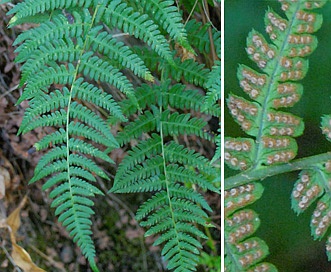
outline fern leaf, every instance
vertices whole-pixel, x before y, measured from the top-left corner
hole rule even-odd
[[[137,12],[132,13],[132,8],[128,7],[125,3],[123,3],[119,0],[113,0],[110,4],[105,10],[104,15],[105,22],[114,26],[121,28],[123,32],[127,32],[144,41],[163,58],[167,60],[169,63],[173,63],[173,59],[167,42],[164,37],[165,36],[160,35],[160,32],[157,27],[152,20],[148,20],[148,15],[142,15]]]
[[[269,253],[266,243],[262,240],[256,237],[251,237],[260,225],[260,221],[257,215],[252,209],[243,208],[254,202],[260,198],[264,189],[260,183],[254,183],[234,188],[225,192],[225,234],[225,241],[227,249],[225,259],[226,271],[253,271],[259,267],[263,267],[268,271],[277,271],[274,265],[265,262],[261,262]]]
[[[153,81],[153,77],[150,72],[146,67],[141,59],[137,55],[133,53],[129,47],[124,45],[122,42],[119,42],[106,32],[101,32],[96,35],[89,36],[87,42],[92,47],[93,51],[98,52],[105,55],[109,58],[116,60],[118,60],[121,65],[128,68],[133,71],[136,75],[141,77],[149,81]]]
[[[81,57],[81,64],[79,67],[79,72],[83,72],[83,74],[97,81],[99,80],[107,82],[112,85],[116,86],[120,90],[131,98],[134,97],[132,84],[128,80],[119,70],[113,67],[107,62],[100,59],[96,56],[90,57],[91,53],[89,52]]]
[[[297,145],[294,137],[300,136],[304,126],[301,118],[289,113],[280,111],[279,108],[291,107],[298,102],[302,94],[302,85],[296,82],[304,78],[308,70],[308,62],[305,58],[316,48],[317,40],[312,34],[320,28],[322,20],[321,14],[310,13],[310,9],[325,5],[325,1],[318,2],[304,1],[280,1],[286,18],[281,17],[270,8],[266,13],[265,19],[266,29],[272,43],[268,43],[262,34],[254,30],[248,35],[246,50],[251,60],[258,66],[262,73],[243,65],[239,67],[237,75],[242,89],[254,102],[235,95],[230,95],[227,101],[231,115],[246,133],[254,138],[225,138],[225,160],[230,167],[237,170],[254,170],[269,165],[288,162],[296,156],[297,150]],[[226,218],[225,236],[228,244],[225,263],[229,271],[253,271],[260,269],[268,271],[277,271],[273,265],[261,262],[268,253],[267,245],[257,237],[249,238],[258,227],[259,219],[253,210],[243,208],[258,199],[262,193],[262,186],[255,183],[237,187],[225,192],[225,212]],[[315,168],[301,174],[301,178],[296,184],[296,188],[292,194],[292,206],[298,213],[303,211],[314,201],[323,194],[323,167],[317,166]],[[318,229],[320,220],[312,219],[312,230],[316,238],[320,238],[325,233],[325,229]],[[329,199],[322,197],[320,207],[328,207],[323,204]],[[322,210],[314,212],[318,216],[322,214]]]
[[[247,52],[250,57],[264,73],[259,73],[248,67],[243,65],[238,68],[238,77],[242,88],[255,102],[251,102],[243,98],[231,94],[227,102],[232,115],[236,121],[247,134],[256,137],[256,143],[251,143],[253,152],[245,152],[245,156],[252,156],[247,161],[236,152],[225,149],[228,154],[227,164],[231,167],[245,169],[252,167],[258,168],[262,165],[267,165],[289,161],[295,157],[297,152],[296,142],[292,138],[301,135],[304,126],[301,119],[291,114],[275,110],[282,107],[291,107],[299,100],[302,93],[302,84],[292,82],[301,80],[308,71],[308,62],[304,57],[310,54],[316,47],[316,38],[309,34],[318,30],[321,25],[321,15],[306,11],[308,3],[304,2],[291,3],[286,2],[282,5],[288,20],[281,17],[270,9],[266,12],[265,22],[267,26],[266,30],[274,44],[268,44],[262,35],[254,30],[249,35],[247,41]],[[239,167],[239,161],[243,163]]]
[[[204,132],[203,128],[205,127],[206,123],[204,120],[195,117],[191,118],[190,114],[180,114],[177,112],[174,113],[169,115],[167,111],[165,111],[162,115],[162,122],[164,135],[178,135],[186,133],[193,134],[206,139],[211,140],[211,138],[209,134]]]
[[[205,68],[203,64],[200,64],[191,59],[188,59],[182,62],[179,58],[175,58],[175,64],[171,66],[162,61],[160,64],[159,69],[163,69],[165,73],[165,75],[170,76],[179,81],[182,77],[187,81],[198,86],[204,86],[205,82],[208,77],[209,70]]]
[[[68,24],[66,17],[61,14],[53,17],[52,21],[45,22],[38,27],[30,30],[19,35],[17,39],[15,40],[14,45],[23,43],[14,51],[19,53],[17,57],[16,62],[22,62],[28,60],[30,56],[30,54],[34,52],[34,50],[38,49],[41,44],[45,44],[50,43],[55,40],[62,39],[65,37],[74,36],[79,37],[88,31],[89,26],[87,21],[83,22],[81,16],[75,13],[75,22],[72,24]],[[30,38],[33,37],[33,39]]]
[[[89,7],[92,1],[91,0],[83,1],[85,0],[63,1],[59,1],[55,2],[51,0],[43,1],[39,0],[37,1],[27,0],[14,6],[8,13],[8,15],[13,14],[15,14],[12,18],[9,23],[11,26],[15,26],[16,24],[20,23],[18,20],[28,16],[31,16],[51,10],[68,8],[74,6],[85,7]]]
[[[53,83],[62,84],[72,84],[74,80],[73,78],[74,76],[75,70],[73,65],[69,63],[68,65],[68,69],[63,65],[57,66],[59,65],[54,65],[54,67],[50,67],[46,68],[40,72],[30,79],[22,95],[16,104],[20,104],[24,100],[35,98],[33,97],[40,95],[42,91],[48,87]]]
[[[205,97],[197,90],[185,90],[185,85],[177,84],[167,87],[166,84],[171,84],[168,80],[164,87],[150,86],[145,84],[140,87],[136,90],[137,101],[140,107],[140,108],[144,108],[148,105],[155,104],[165,107],[168,105],[174,108],[182,109],[183,110],[187,109],[191,109],[195,111],[202,111],[204,108],[206,113],[216,116],[220,116],[220,108],[216,105],[212,105],[205,109],[204,101]],[[128,100],[122,100],[120,104],[124,114],[126,115],[130,115],[138,110],[136,105],[132,101]]]
[[[221,99],[221,81],[220,77],[221,71],[221,64],[218,60],[213,67],[212,70],[209,75],[208,78],[207,82],[205,83],[205,87],[207,90],[206,96],[204,100],[203,112],[204,111],[208,112],[208,109],[211,108],[216,101]]]
[[[168,268],[177,271],[193,271],[199,261],[198,255],[202,247],[199,238],[208,238],[197,226],[212,227],[208,222],[208,213],[212,210],[198,190],[209,190],[219,193],[213,182],[218,173],[205,157],[176,143],[178,137],[185,135],[195,135],[211,142],[210,136],[203,131],[207,121],[186,112],[203,111],[205,96],[197,90],[186,90],[183,84],[172,85],[172,79],[162,80],[168,76],[177,81],[181,80],[212,90],[215,84],[210,78],[216,73],[191,60],[182,62],[178,57],[174,62],[174,52],[170,48],[169,37],[192,52],[182,18],[173,1],[154,0],[138,2],[136,9],[132,8],[135,4],[118,0],[102,0],[38,1],[25,0],[12,8],[10,26],[39,19],[40,24],[20,35],[14,45],[22,44],[15,50],[18,54],[16,61],[22,63],[21,87],[26,84],[18,103],[29,99],[29,107],[25,113],[19,133],[26,133],[38,127],[52,126],[55,130],[35,144],[37,150],[51,148],[40,160],[30,183],[46,178],[43,189],[49,191],[55,213],[88,259],[93,271],[98,271],[94,258],[95,251],[91,235],[93,197],[103,193],[95,186],[96,176],[110,179],[92,159],[97,158],[114,164],[106,153],[133,140],[138,141],[119,166],[111,192],[149,192],[155,195],[143,205],[136,215],[142,226],[149,226],[146,235],[160,234],[156,244],[164,244],[162,254],[168,263]],[[142,57],[118,40],[118,36],[110,34],[115,29],[121,29],[149,46],[149,57],[158,56],[153,61],[161,60],[159,67],[164,73],[160,86],[144,85],[135,92],[132,84],[122,69],[127,70],[147,81],[154,82],[154,77]],[[111,123],[129,122],[115,138],[105,120],[90,109],[101,108],[110,114]],[[118,104],[110,93],[104,92],[99,86],[112,85],[129,98]],[[213,104],[204,113],[220,116],[220,110]],[[70,10],[70,17],[63,15]],[[174,109],[185,112],[179,114]],[[134,116],[138,112],[138,119]]]
[[[155,0],[149,1],[143,0],[145,1],[137,1],[144,10],[147,13],[157,22],[169,33],[170,37],[187,49],[192,52],[194,52],[192,48],[188,42],[187,34],[183,24],[182,19],[177,9],[174,5],[174,2],[172,1]]]
[[[75,48],[75,46],[71,40],[65,41],[61,39],[60,40],[56,40],[51,43],[47,43],[42,46],[40,46],[39,50],[35,50],[33,55],[22,65],[22,69],[24,72],[21,78],[21,82],[26,82],[29,77],[33,73],[34,73],[42,68],[48,63],[54,61],[59,61],[70,60],[71,62],[78,59],[81,53],[79,48]],[[22,62],[22,59],[17,58],[15,62]]]
[[[154,130],[156,125],[155,121],[155,117],[153,115],[150,111],[145,111],[144,114],[137,119],[132,123],[131,123],[127,126],[126,126],[124,131],[119,133],[117,137],[117,140],[121,145],[128,142],[132,139],[139,137],[143,132],[153,131]]]

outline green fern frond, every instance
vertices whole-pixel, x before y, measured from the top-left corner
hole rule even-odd
[[[120,165],[117,170],[117,176],[121,176],[130,169],[131,169],[136,165],[140,163],[146,159],[154,156],[160,153],[161,153],[161,140],[159,135],[154,133],[151,136],[151,138],[141,142],[136,146],[134,147],[128,152],[129,156],[126,156],[122,161]]]
[[[163,69],[165,73],[166,76],[170,76],[177,80],[178,82],[183,77],[187,82],[203,87],[208,76],[209,70],[205,68],[203,64],[200,64],[191,59],[188,59],[182,62],[179,58],[174,58],[175,64],[171,66],[170,66],[163,62],[160,65],[159,69]]]
[[[61,40],[56,40],[51,43],[47,43],[42,46],[41,45],[39,50],[35,50],[33,55],[22,65],[22,69],[24,72],[21,78],[21,82],[26,82],[33,72],[34,73],[42,68],[48,63],[58,61],[70,60],[71,62],[78,59],[80,55],[81,50],[75,46],[71,40],[67,41]],[[23,60],[16,59],[17,62],[21,62]]]
[[[64,17],[62,13],[56,16],[53,16],[52,21],[45,22],[38,27],[22,33],[18,36],[14,43],[14,45],[22,44],[14,51],[19,53],[15,61],[18,62],[23,62],[28,60],[31,53],[38,49],[41,44],[45,44],[50,43],[56,40],[61,39],[72,36],[80,37],[84,34],[86,34],[90,26],[88,21],[82,21],[80,14],[75,14],[75,21],[73,24],[69,24],[65,16]],[[35,37],[32,40],[31,37]]]
[[[209,53],[210,51],[210,41],[209,39],[207,30],[209,26],[210,25],[206,24],[202,26],[202,23],[193,19],[189,21],[188,21],[185,26],[186,31],[189,33],[188,38],[189,42],[201,52],[204,52]]]
[[[100,80],[108,83],[115,86],[120,90],[131,98],[134,97],[134,91],[132,85],[126,77],[117,69],[113,67],[107,62],[101,59],[96,56],[91,56],[93,52],[89,52],[85,54],[80,59],[81,63],[78,71],[83,73],[84,75],[89,77],[97,81]]]
[[[79,79],[74,83],[77,83],[77,85],[73,85],[72,92],[72,97],[84,100],[109,111],[114,117],[119,119],[120,120],[125,121],[127,120],[122,113],[121,109],[119,106],[112,97],[111,95],[107,94],[99,89],[93,85],[86,82],[80,85],[79,83]]]
[[[182,62],[180,58],[174,57],[174,63],[170,64],[164,61],[158,55],[151,51],[145,48],[141,48],[135,47],[135,51],[144,61],[146,65],[151,71],[156,69],[163,72],[165,77],[171,77],[178,81],[183,81],[187,82],[203,87],[210,71],[206,69],[204,65],[197,62],[191,59],[188,59]],[[175,55],[175,51],[171,54]]]
[[[101,32],[96,35],[89,36],[87,42],[95,52],[98,52],[104,55],[107,55],[107,57],[118,61],[123,67],[126,67],[133,71],[136,75],[149,81],[154,81],[153,77],[150,72],[146,67],[141,59],[137,55],[133,53],[129,47],[124,45],[123,43],[118,41],[106,32]]]
[[[78,7],[89,7],[92,2],[91,0],[84,1],[86,0],[63,1],[65,0],[57,1],[48,0],[44,1],[40,0],[35,1],[31,0],[25,0],[25,1],[16,5],[7,13],[8,15],[15,14],[12,18],[9,23],[12,27],[18,24],[19,20],[29,16],[33,16],[37,14],[43,13],[47,11],[58,9],[63,9],[73,7],[73,6]],[[93,1],[95,5],[98,1]]]
[[[143,132],[147,132],[152,131],[155,129],[156,125],[156,121],[154,116],[150,111],[146,111],[145,110],[144,115],[139,116],[135,121],[126,126],[124,130],[118,134],[117,139],[117,140],[122,146],[124,143],[128,143],[131,139],[134,139],[142,135]]]
[[[145,84],[138,88],[137,88],[135,93],[137,97],[137,101],[140,108],[144,108],[148,105],[157,104],[160,106],[167,107],[167,105],[172,106],[170,107],[186,110],[202,111],[205,107],[204,101],[205,97],[202,93],[197,90],[185,90],[185,85],[180,84],[176,84],[171,86],[157,87],[159,86],[150,86]],[[129,116],[138,110],[137,106],[132,101],[126,100],[122,100],[120,104],[124,114]],[[210,105],[210,107],[206,108],[205,112],[212,115],[216,116],[220,116],[220,108],[216,105]],[[166,84],[170,84],[170,81],[166,83]]]
[[[213,66],[212,70],[209,74],[208,79],[204,86],[207,90],[206,96],[204,100],[204,104],[203,111],[209,112],[208,111],[208,109],[212,107],[215,103],[217,101],[221,99],[221,65],[220,61],[216,61],[215,64],[217,65]]]
[[[211,41],[208,36],[208,32],[207,29],[211,27],[208,23],[202,26],[201,22],[197,22],[195,19],[188,21],[185,27],[188,34],[188,40],[192,46],[193,46],[203,53],[203,54],[210,53],[210,43],[213,42],[215,48],[215,52],[219,59],[221,59],[221,33],[213,28],[211,28],[213,40]]]
[[[161,253],[168,262],[168,269],[175,269],[175,271],[188,271],[195,270],[201,245],[195,237],[206,238],[194,224],[211,227],[206,219],[208,215],[204,210],[211,211],[211,209],[201,194],[193,189],[193,184],[204,190],[208,190],[219,193],[219,188],[215,187],[212,181],[218,174],[217,170],[209,164],[208,160],[201,155],[171,140],[165,141],[165,137],[171,137],[185,135],[196,135],[203,138],[211,139],[203,129],[207,123],[202,119],[194,117],[188,114],[173,113],[169,108],[201,110],[202,106],[203,96],[194,91],[186,90],[179,84],[171,86],[169,81],[165,81],[159,86],[154,88],[144,85],[138,90],[138,102],[141,109],[148,108],[152,110],[146,110],[137,118],[126,126],[116,137],[119,143],[127,143],[132,139],[137,139],[138,143],[128,154],[121,163],[116,174],[114,184],[110,192],[118,193],[147,192],[154,192],[153,196],[141,205],[137,212],[136,217],[142,226],[149,228],[145,235],[151,235],[160,234],[156,244],[164,243],[163,249]],[[137,110],[131,102],[123,101],[123,112],[133,114]],[[141,135],[152,134],[151,138],[141,140]],[[181,92],[187,92],[186,98]],[[193,101],[187,100],[191,97]]]
[[[121,28],[125,32],[129,33],[137,38],[141,39],[145,42],[163,58],[169,62],[169,63],[173,63],[173,60],[168,43],[165,38],[161,35],[157,25],[155,25],[153,21],[149,19],[147,15],[143,15],[136,12],[132,12],[132,8],[123,3],[119,0],[113,0],[105,10],[103,17],[106,23]]]
[[[187,133],[188,134],[193,134],[205,139],[211,140],[211,136],[207,133],[205,133],[203,128],[206,126],[206,122],[199,118],[193,117],[189,114],[180,114],[177,112],[170,114],[166,111],[162,112],[162,117],[161,121],[163,126],[163,131],[164,135],[179,135]]]
[[[10,26],[39,20],[40,24],[25,32],[16,39],[15,45],[22,44],[15,50],[18,54],[16,61],[23,64],[21,86],[26,86],[17,104],[29,99],[29,107],[25,113],[19,133],[26,133],[38,127],[52,126],[53,131],[34,144],[37,150],[51,148],[40,160],[30,183],[47,178],[42,190],[49,190],[55,213],[88,260],[93,271],[98,271],[94,258],[95,251],[91,235],[93,197],[102,193],[95,185],[96,177],[110,179],[93,159],[97,158],[110,163],[114,163],[108,155],[109,151],[130,142],[138,142],[119,165],[111,192],[149,192],[155,195],[141,207],[136,215],[142,226],[150,226],[145,235],[161,234],[155,244],[164,244],[162,254],[168,263],[168,268],[177,271],[191,271],[196,269],[202,244],[199,240],[208,238],[197,226],[211,227],[207,212],[213,212],[198,190],[220,192],[213,181],[219,174],[204,156],[177,143],[179,137],[194,135],[211,142],[211,137],[203,130],[207,123],[201,115],[195,116],[193,112],[202,112],[205,96],[199,90],[187,90],[183,84],[173,84],[173,80],[192,83],[207,90],[214,88],[214,83],[207,80],[213,73],[197,62],[190,60],[182,62],[179,58],[175,58],[169,38],[194,53],[183,23],[183,19],[173,1],[147,1],[132,3],[119,0],[103,0],[39,1],[25,0],[12,8]],[[122,42],[119,37],[126,33],[145,43],[149,51],[147,57],[156,57],[153,61],[158,62],[163,75],[159,81],[157,73],[152,73],[144,58]],[[91,110],[96,107],[102,108],[102,117],[109,112],[111,124],[128,123],[114,138],[108,123],[99,115]],[[129,74],[133,74],[149,82],[134,90]],[[213,104],[204,113],[220,116],[220,110]],[[118,97],[118,91],[127,96],[124,102],[117,103]],[[100,88],[109,85],[115,86],[108,93]],[[114,36],[115,30],[124,32]]]
[[[214,168],[210,166],[208,159],[197,153],[193,150],[190,150],[183,146],[173,141],[172,141],[165,145],[164,148],[164,154],[167,161],[171,163],[179,163],[188,166],[194,166],[199,169],[199,170],[208,174],[213,175],[215,174],[215,170]]]
[[[59,84],[72,84],[74,80],[75,69],[73,65],[69,63],[68,65],[68,69],[63,65],[55,65],[52,67],[48,67],[44,69],[38,73],[33,75],[29,80],[25,89],[23,93],[17,102],[18,105],[24,100],[31,99],[42,94],[42,90],[44,90],[54,83]]]
[[[149,14],[154,21],[159,22],[163,29],[165,29],[172,39],[173,39],[191,52],[194,52],[188,40],[186,31],[182,22],[182,18],[178,11],[176,6],[174,6],[174,1],[162,0],[145,0],[141,1],[137,1],[143,9],[145,13]]]

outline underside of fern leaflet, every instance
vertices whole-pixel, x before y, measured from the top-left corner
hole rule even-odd
[[[254,102],[233,94],[229,96],[227,102],[231,115],[244,131],[254,138],[236,138],[226,137],[224,141],[225,161],[230,168],[243,171],[248,170],[261,169],[270,165],[286,163],[292,160],[297,155],[297,144],[294,138],[302,134],[304,127],[302,118],[278,109],[291,107],[298,102],[303,92],[303,86],[297,82],[304,78],[308,70],[308,61],[306,57],[314,51],[317,45],[317,38],[311,34],[320,29],[322,22],[322,15],[311,12],[310,10],[324,6],[326,1],[286,1],[280,0],[286,19],[282,17],[270,9],[266,12],[265,20],[266,30],[272,43],[268,43],[262,34],[254,30],[248,35],[246,50],[250,58],[258,67],[262,73],[242,64],[239,68],[237,75],[242,89]],[[250,211],[240,210],[251,202],[244,197],[249,192],[241,186],[228,191],[230,198],[225,204],[225,209],[235,210],[239,209],[235,214],[229,213],[226,219],[229,223],[226,232],[227,253],[226,262],[228,271],[254,271],[263,257],[268,253],[268,249],[264,242],[257,238],[247,238],[253,234],[258,226],[253,227],[258,217]],[[241,235],[232,225],[238,225],[242,220],[246,224]],[[275,271],[275,267],[270,265],[262,271]],[[256,192],[252,189],[252,198],[257,198]],[[313,193],[314,197],[319,195],[320,191]],[[247,225],[252,224],[249,232]],[[255,183],[247,186],[256,187]],[[248,248],[244,249],[246,241]],[[238,218],[233,221],[234,215]],[[237,239],[233,238],[238,234]]]

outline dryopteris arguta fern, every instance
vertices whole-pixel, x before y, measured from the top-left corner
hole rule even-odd
[[[306,168],[311,169],[304,171],[293,192],[292,206],[297,212],[301,212],[314,200],[322,194],[324,190],[328,191],[325,183],[328,171],[323,164],[308,164],[309,158],[288,164],[297,154],[297,144],[294,138],[302,134],[304,126],[301,118],[289,113],[279,110],[279,108],[291,107],[298,102],[303,92],[303,86],[297,82],[305,77],[308,70],[308,62],[306,57],[314,51],[317,45],[317,38],[311,34],[318,30],[322,23],[322,15],[311,12],[312,9],[323,7],[326,1],[300,1],[280,0],[286,19],[280,16],[270,9],[266,12],[265,20],[266,30],[272,43],[267,42],[263,35],[254,30],[248,35],[246,50],[251,60],[255,61],[261,73],[243,65],[239,67],[237,75],[242,89],[254,102],[232,94],[226,99],[231,114],[235,120],[251,138],[235,138],[225,137],[224,144],[224,159],[229,167],[243,172],[225,180],[225,261],[226,271],[276,271],[275,266],[269,263],[261,262],[268,253],[268,248],[264,241],[256,237],[250,238],[259,226],[259,219],[256,213],[245,207],[261,197],[263,188],[259,182],[249,183],[274,174]],[[314,237],[322,237],[329,225],[324,221],[328,208],[328,193],[320,201],[311,223]],[[327,247],[328,252],[331,248],[331,243]],[[326,128],[328,121],[323,121]],[[319,175],[325,179],[321,180]]]
[[[93,196],[103,194],[94,184],[97,176],[110,179],[94,161],[93,157],[112,163],[107,153],[137,138],[138,143],[119,166],[111,192],[155,192],[154,196],[140,207],[137,216],[143,226],[151,227],[145,235],[161,234],[154,244],[165,244],[162,251],[170,269],[177,271],[193,271],[199,261],[199,250],[202,246],[199,239],[207,237],[195,224],[211,227],[206,211],[212,211],[195,185],[204,190],[219,191],[219,167],[217,163],[220,153],[220,136],[217,137],[218,150],[211,164],[204,156],[178,143],[177,137],[181,135],[195,135],[212,142],[212,137],[204,131],[206,124],[203,118],[191,116],[187,111],[203,112],[219,117],[220,111],[217,102],[220,97],[220,62],[215,62],[211,71],[194,60],[195,50],[208,51],[212,42],[220,58],[219,32],[213,31],[213,41],[202,35],[206,29],[192,20],[185,28],[180,14],[172,1],[132,1],[128,3],[119,0],[41,1],[26,0],[14,6],[8,14],[14,15],[10,22],[10,27],[27,22],[39,24],[20,35],[15,42],[18,62],[23,63],[21,85],[24,91],[18,102],[30,100],[18,133],[25,133],[39,127],[51,126],[55,130],[34,145],[37,150],[51,148],[40,160],[30,183],[47,177],[43,190],[50,189],[50,196],[54,199],[51,206],[56,208],[55,213],[83,252],[94,271],[99,271],[94,259],[96,254],[91,235]],[[109,112],[108,120],[110,124],[129,121],[128,125],[114,138],[109,125],[99,114],[93,112],[88,105],[101,108]],[[133,36],[145,44],[143,49],[129,47],[117,39],[122,36],[114,33],[115,28]],[[135,89],[122,70],[128,71],[150,83]],[[171,84],[170,77],[179,82],[183,80],[205,88],[206,96],[195,90],[189,90],[181,83]],[[108,84],[115,87],[111,95],[103,90],[101,84]],[[173,49],[176,42],[176,47],[182,48],[185,53],[181,60]],[[118,91],[126,95],[127,99],[115,101],[112,94],[121,97]],[[145,61],[150,57],[155,58],[152,62]],[[193,38],[188,38],[187,32],[192,33]],[[150,67],[156,63],[160,62],[158,67]],[[162,74],[160,81],[157,70]],[[175,112],[175,108],[184,113]]]

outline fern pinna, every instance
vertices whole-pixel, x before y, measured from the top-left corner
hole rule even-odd
[[[213,40],[188,39],[187,31],[200,36],[207,30],[192,19],[186,28],[173,1],[132,1],[129,5],[122,0],[37,1],[27,0],[14,6],[8,14],[13,15],[9,27],[24,23],[37,23],[35,27],[19,35],[15,42],[18,54],[16,61],[23,63],[21,85],[25,89],[18,102],[30,100],[18,133],[26,133],[38,127],[52,126],[55,130],[35,144],[36,150],[51,149],[40,159],[30,183],[46,178],[43,190],[49,189],[55,213],[83,252],[94,271],[98,271],[95,259],[96,253],[92,238],[91,221],[93,201],[91,197],[102,194],[95,184],[97,176],[106,179],[110,179],[95,162],[92,157],[113,163],[108,153],[135,139],[139,140],[118,168],[112,192],[155,192],[154,196],[142,205],[137,213],[137,219],[142,221],[140,225],[150,227],[145,235],[160,234],[155,244],[164,244],[162,253],[170,269],[177,271],[193,271],[199,261],[200,238],[208,238],[197,226],[211,227],[206,211],[212,210],[198,190],[219,191],[219,172],[218,157],[220,153],[220,136],[217,136],[218,150],[212,162],[198,153],[180,144],[178,139],[179,135],[195,135],[213,143],[214,138],[204,131],[207,124],[203,118],[191,116],[190,110],[220,117],[220,110],[217,103],[220,97],[220,62],[215,62],[211,71],[194,60],[196,54],[193,50],[209,50],[211,43],[215,43],[219,56],[219,32],[213,30]],[[144,43],[144,49],[129,47],[119,40],[127,33]],[[173,77],[175,82],[185,81],[204,88],[207,92],[207,96],[196,90],[186,90],[186,86],[180,83],[172,85],[168,77]],[[130,73],[149,83],[136,89],[123,71]],[[129,122],[116,137],[112,134],[109,124]],[[109,114],[107,122],[91,108],[99,107]],[[160,62],[159,67],[152,67],[147,60],[149,56],[156,57]],[[189,59],[180,59],[174,47],[183,49]],[[112,93],[102,90],[105,84],[111,86]],[[157,70],[153,76],[151,70]],[[158,70],[162,76],[160,81]]]
[[[198,249],[202,247],[201,242],[194,236],[207,239],[206,235],[202,232],[192,223],[207,227],[212,226],[206,221],[207,215],[204,210],[211,211],[211,209],[201,194],[188,183],[195,184],[202,189],[216,192],[220,191],[216,186],[217,171],[206,158],[193,150],[189,150],[177,142],[175,137],[186,134],[193,135],[209,140],[211,136],[203,130],[206,124],[203,119],[193,117],[189,114],[174,112],[171,108],[199,110],[203,107],[203,96],[198,92],[191,90],[186,90],[184,85],[178,84],[171,86],[169,81],[164,81],[159,87],[144,85],[137,89],[138,102],[143,113],[120,132],[116,138],[121,145],[127,143],[133,139],[141,139],[142,135],[147,133],[151,136],[139,141],[132,149],[119,166],[111,192],[122,193],[149,192],[156,193],[140,207],[137,213],[137,219],[141,221],[141,225],[150,228],[145,235],[160,234],[154,245],[158,245],[165,242],[162,254],[168,262],[168,269],[175,269],[175,271],[193,271],[198,261]],[[134,105],[131,101],[123,101],[123,108],[125,113],[136,112]]]
[[[317,40],[313,33],[321,27],[322,21],[322,16],[310,11],[324,5],[326,1],[295,1],[279,0],[286,17],[282,17],[271,9],[266,12],[265,20],[266,30],[272,43],[270,43],[258,32],[254,30],[248,34],[246,52],[250,58],[258,67],[259,72],[244,65],[240,66],[237,74],[241,88],[253,101],[230,93],[227,104],[232,116],[246,134],[253,137],[237,138],[225,137],[224,144],[224,159],[229,167],[243,172],[225,180],[225,261],[226,271],[276,271],[276,266],[262,261],[268,253],[268,247],[264,241],[256,237],[251,237],[259,226],[260,222],[257,213],[245,207],[261,197],[263,189],[262,185],[256,181],[260,178],[279,173],[278,165],[285,165],[295,157],[297,152],[297,144],[294,138],[302,134],[304,125],[300,117],[278,109],[291,107],[298,102],[303,92],[303,86],[297,82],[304,78],[308,70],[308,62],[306,57],[314,51],[317,45]],[[308,182],[304,185],[299,181],[300,190],[296,189],[293,194],[293,207],[299,206],[298,212],[303,210],[312,200],[320,195],[322,190],[318,189]],[[315,237],[322,235],[326,229],[317,229],[323,217],[322,209],[318,218],[312,221]],[[300,176],[307,180],[309,176],[306,172]],[[298,169],[291,166],[292,171]]]

